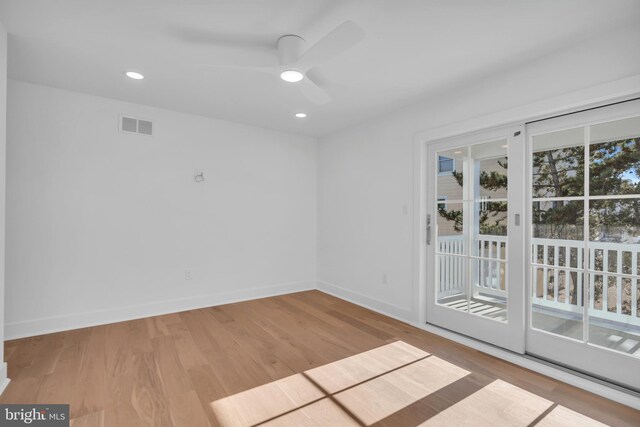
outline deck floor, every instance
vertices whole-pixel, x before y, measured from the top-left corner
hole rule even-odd
[[[608,322],[595,318],[590,322],[589,333],[590,343],[632,355],[640,356],[640,328],[631,326],[617,327]],[[533,326],[538,329],[579,340],[582,340],[583,328],[583,322],[579,319],[569,317],[562,313],[555,312],[542,307],[534,307],[533,318]],[[507,316],[506,308],[504,301],[488,297],[484,298],[473,298],[468,302],[471,313],[488,317],[496,320],[505,321]],[[456,295],[439,300],[440,304],[456,309],[467,311],[467,299],[461,295]]]

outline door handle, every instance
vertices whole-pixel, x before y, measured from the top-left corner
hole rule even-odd
[[[427,215],[426,224],[426,243],[427,245],[431,245],[431,215],[429,214]]]

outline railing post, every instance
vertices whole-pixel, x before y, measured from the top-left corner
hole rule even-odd
[[[638,304],[638,297],[637,292],[639,281],[639,279],[634,278],[631,282],[631,315],[633,319],[637,319],[638,313],[637,314]],[[631,251],[632,259],[632,268],[631,272],[633,276],[638,275],[638,251]]]
[[[609,270],[608,266],[609,262],[608,256],[610,252],[606,249],[603,249],[603,262],[602,269],[603,273],[602,280],[603,284],[602,285],[602,310],[606,312],[608,311],[608,286],[609,278],[607,274],[606,274]]]
[[[617,287],[616,290],[616,314],[622,314],[622,277],[617,275],[616,282]],[[618,248],[616,258],[616,273],[621,274],[622,272],[622,263],[623,251]]]
[[[583,273],[578,271],[577,274],[577,292],[576,305],[582,308],[583,304],[583,288],[582,290],[583,284]],[[577,248],[577,261],[576,268],[583,268],[583,261],[582,263],[584,249],[580,248]]]

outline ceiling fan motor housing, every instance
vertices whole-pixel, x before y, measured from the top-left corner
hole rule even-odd
[[[305,40],[297,35],[286,35],[279,38],[277,43],[278,53],[278,57],[280,65],[287,65],[295,63],[301,56],[304,51],[305,45]]]

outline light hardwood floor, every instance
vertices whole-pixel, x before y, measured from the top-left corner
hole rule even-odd
[[[620,426],[640,426],[640,412],[508,363],[317,291],[311,291],[10,341],[6,343],[5,351],[11,382],[0,399],[0,403],[69,403],[73,426],[119,426],[316,425],[381,425],[390,426],[443,425],[538,426],[605,424]]]

